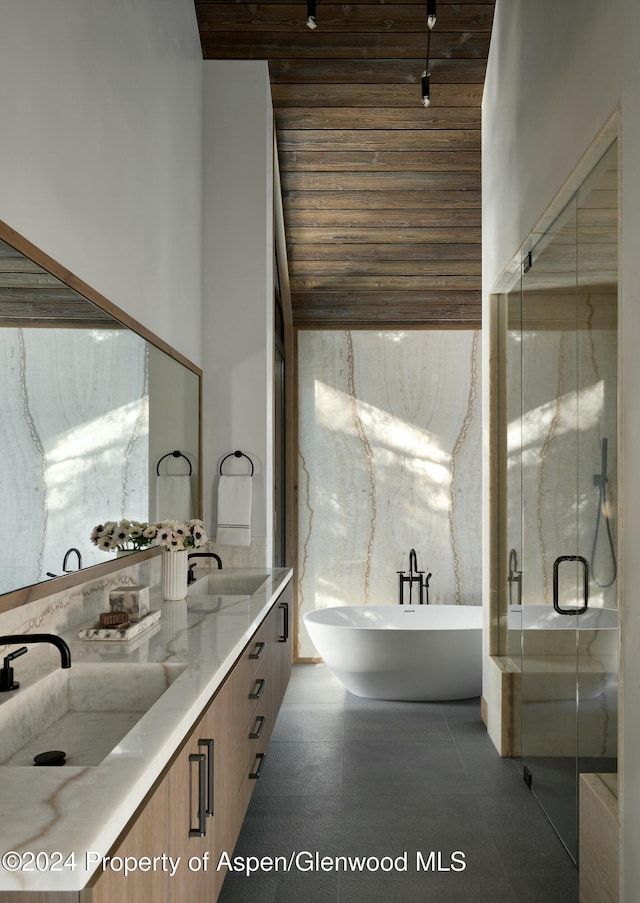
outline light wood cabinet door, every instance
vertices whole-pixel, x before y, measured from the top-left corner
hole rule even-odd
[[[169,852],[167,846],[166,827],[169,816],[169,804],[166,785],[164,779],[149,795],[138,816],[134,818],[110,855],[114,858],[132,856],[138,861],[143,857],[159,857],[160,865]],[[141,903],[169,903],[169,875],[157,869],[149,872],[136,871],[126,876],[121,872],[106,870],[96,876],[81,895],[81,900],[93,903],[120,903],[124,900],[135,900]]]
[[[173,762],[153,790],[110,855],[114,859],[129,857],[129,861],[143,863],[146,870],[138,869],[125,876],[122,871],[104,870],[85,895],[93,903],[122,903],[127,900],[143,903],[168,903],[177,900],[188,900],[192,903],[209,903],[216,898],[221,879],[215,869],[216,847],[215,785],[209,783],[212,776],[215,782],[217,760],[223,750],[216,749],[217,697],[198,722]],[[220,824],[224,822],[222,815],[222,800],[219,800]]]
[[[277,716],[290,678],[291,670],[291,605],[292,591],[290,583],[279,598],[269,616],[271,625],[270,632],[269,668],[270,710],[270,725],[268,734],[269,738]]]
[[[291,589],[288,585],[169,765],[111,852],[111,857],[129,857],[153,866],[144,871],[137,869],[125,877],[122,872],[108,870],[97,876],[82,893],[82,903],[173,903],[184,900],[190,903],[215,903],[226,874],[226,868],[217,869],[222,853],[232,855],[253,789],[256,785],[271,733],[291,672],[291,643],[289,634]]]

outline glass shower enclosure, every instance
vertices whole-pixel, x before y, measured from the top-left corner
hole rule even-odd
[[[520,670],[521,722],[520,749],[523,775],[574,860],[578,857],[578,788],[580,773],[616,771],[618,607],[617,552],[617,287],[618,275],[617,146],[615,142],[525,257],[519,284],[503,297],[504,373],[504,501],[502,619],[510,657]]]

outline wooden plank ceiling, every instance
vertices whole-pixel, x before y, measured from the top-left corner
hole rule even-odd
[[[317,30],[308,29],[306,0],[296,3],[195,0],[204,59],[268,59],[276,123],[294,324],[309,327],[371,327],[403,328],[413,326],[479,327],[481,318],[480,171],[480,108],[495,0],[439,1],[431,43],[431,105],[425,109],[421,102],[421,76],[424,69],[427,38],[425,0],[355,0],[347,4],[317,2]]]
[[[83,328],[87,329],[102,328],[125,328],[117,320],[5,241],[0,240],[0,327],[14,327]]]

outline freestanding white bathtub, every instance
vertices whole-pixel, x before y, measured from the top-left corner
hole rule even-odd
[[[304,623],[317,650],[327,665],[351,693],[363,697],[393,700],[440,701],[480,696],[481,690],[481,635],[482,609],[478,606],[438,605],[351,606],[316,609],[304,614]]]

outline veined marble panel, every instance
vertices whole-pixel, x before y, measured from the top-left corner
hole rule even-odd
[[[431,573],[430,596],[432,603],[481,604],[481,437],[479,379],[480,356],[479,333],[470,331],[360,331],[300,331],[299,336],[299,537],[298,597],[302,612],[318,607],[351,604],[396,604],[398,600],[398,571],[408,570],[409,549],[416,549],[419,568]],[[300,656],[316,655],[300,620]]]
[[[507,531],[507,547],[519,550],[519,567],[523,570],[522,603],[552,605],[553,562],[559,555],[582,555],[591,563],[590,606],[617,608],[617,585],[613,555],[607,531],[606,510],[615,550],[617,529],[617,336],[615,330],[582,329],[576,330],[545,330],[511,335],[508,340],[522,346],[522,384],[508,430],[508,476],[510,491]],[[563,564],[560,575],[560,604],[574,605],[582,576]],[[600,504],[599,489],[593,478],[601,472],[602,438],[608,439],[607,503],[605,511],[601,507],[595,551],[593,547]],[[520,349],[513,349],[519,358]]]
[[[107,560],[105,554],[89,545],[88,538],[95,523],[117,518],[146,519],[148,514],[148,375],[146,342],[127,330],[7,328],[0,330],[0,353],[8,364],[5,371],[8,384],[0,397],[0,485],[3,513],[0,529],[0,593],[16,587],[16,573],[22,585],[45,580],[47,571],[60,575],[65,552],[72,546],[81,547],[85,565]],[[20,400],[20,411],[15,411],[16,399]]]

